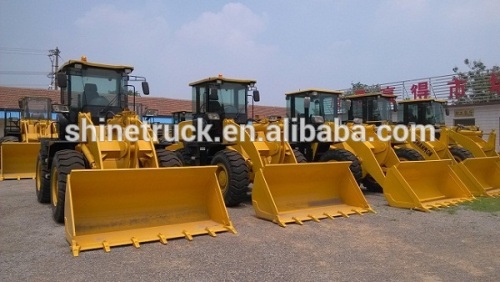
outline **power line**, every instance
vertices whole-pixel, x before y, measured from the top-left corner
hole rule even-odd
[[[45,71],[0,71],[0,75],[47,75],[47,72]]]
[[[4,53],[17,54],[21,54],[40,55],[45,55],[47,51],[47,50],[36,49],[22,48],[16,48],[4,47],[0,47],[0,52]]]

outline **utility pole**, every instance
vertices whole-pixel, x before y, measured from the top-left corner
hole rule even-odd
[[[58,62],[60,51],[57,46],[55,49],[49,50],[49,57],[51,60],[53,69],[52,74],[52,76],[51,85],[53,89],[58,90],[57,81],[57,75],[56,75],[59,65],[58,67]],[[55,61],[55,65],[54,63]]]

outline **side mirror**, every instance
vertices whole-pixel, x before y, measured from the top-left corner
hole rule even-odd
[[[351,109],[352,101],[350,100],[342,100],[344,101],[343,103],[346,110],[350,110]]]
[[[398,112],[398,105],[396,101],[394,99],[392,102],[393,108],[393,112]]]
[[[305,97],[304,100],[304,108],[306,109],[310,108],[310,97]]]
[[[260,100],[260,94],[258,90],[254,90],[253,93],[252,98],[253,96],[253,101],[255,102],[259,102]]]
[[[60,72],[56,74],[57,81],[58,87],[62,88],[66,88],[67,86],[67,77],[65,73]]]
[[[212,101],[216,100],[214,101],[218,100],[218,89],[216,88],[212,88],[210,89],[209,100],[214,100]]]
[[[445,112],[446,116],[449,116],[450,112],[448,107],[445,107]]]
[[[147,81],[143,81],[142,84],[142,91],[144,95],[149,95],[150,91],[149,90],[149,85]]]

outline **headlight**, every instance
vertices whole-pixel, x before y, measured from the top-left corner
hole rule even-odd
[[[55,104],[53,104],[52,107],[52,111],[56,113],[69,113],[69,109],[67,105]]]
[[[210,120],[220,120],[220,117],[218,113],[207,113],[207,118]]]
[[[324,122],[324,118],[321,116],[312,116],[311,118],[311,122],[314,124],[323,124]]]

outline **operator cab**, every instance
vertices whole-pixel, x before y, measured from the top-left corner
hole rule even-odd
[[[307,89],[286,93],[287,109],[287,118],[305,118],[307,124],[321,124],[327,121],[333,121],[338,115],[339,109],[338,105],[339,97],[342,93],[342,91],[317,89]]]
[[[347,110],[344,115],[343,120],[379,125],[385,123],[392,123],[392,112],[397,111],[397,105],[395,101],[396,96],[391,94],[375,93],[369,93],[367,94],[353,95],[342,97],[347,102]]]
[[[60,113],[64,113],[69,124],[77,124],[78,112],[85,112],[90,113],[94,124],[98,124],[112,117],[117,113],[122,111],[128,107],[128,95],[130,94],[127,88],[127,82],[136,80],[142,81],[143,94],[149,94],[149,87],[144,78],[129,75],[133,70],[133,66],[119,65],[111,65],[87,62],[85,56],[80,60],[70,60],[62,66],[57,74],[58,85],[61,89],[61,105],[55,107]],[[135,95],[135,86],[134,91],[131,95]]]
[[[442,100],[438,100],[431,98],[426,99],[404,100],[399,102],[401,110],[398,114],[398,123],[403,124],[412,124],[410,123],[427,125],[430,124],[440,127],[445,125],[445,120],[444,115],[448,113],[446,101]]]
[[[194,122],[196,123],[198,118],[201,118],[205,124],[211,124],[212,128],[209,132],[211,136],[222,136],[222,123],[224,119],[232,119],[235,123],[242,124],[247,124],[248,120],[247,111],[247,97],[252,96],[255,102],[260,101],[260,96],[255,84],[256,80],[250,80],[227,78],[220,75],[216,77],[211,77],[188,84],[192,87],[192,109]]]

